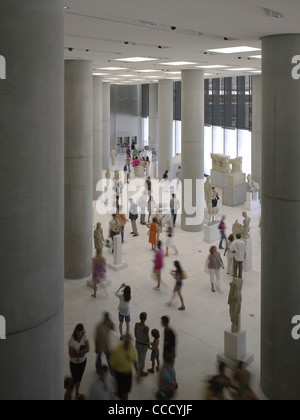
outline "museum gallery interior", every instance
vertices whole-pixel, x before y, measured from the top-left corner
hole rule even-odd
[[[175,368],[179,387],[175,398],[182,400],[204,400],[207,379],[216,373],[218,359],[226,362],[229,375],[237,360],[244,360],[251,375],[251,388],[260,399],[281,400],[300,398],[299,340],[300,300],[299,218],[300,212],[300,149],[299,142],[300,120],[300,5],[298,0],[4,0],[0,2],[0,41],[1,225],[0,333],[0,400],[56,400],[64,398],[64,378],[70,375],[68,343],[76,325],[83,323],[90,345],[86,368],[79,393],[87,396],[95,377],[94,327],[108,311],[115,326],[111,339],[113,347],[120,345],[117,290],[123,282],[131,286],[131,335],[142,311],[148,313],[147,326],[160,331],[162,351],[163,339],[162,316],[168,315],[177,340]],[[168,206],[174,187],[181,204],[174,236],[178,256],[170,249],[161,274],[161,289],[154,290],[153,259],[147,226],[137,223],[138,235],[132,236],[130,223],[125,226],[125,241],[112,255],[111,248],[103,247],[103,255],[107,262],[107,287],[98,291],[96,299],[91,297],[92,259],[95,254],[94,233],[97,223],[101,223],[105,241],[108,237],[111,214],[103,212],[105,175],[109,169],[111,182],[123,180],[127,145],[150,157],[150,167],[132,169],[121,200],[127,212],[127,198],[138,204],[148,174],[155,185],[168,168],[170,184],[166,182],[162,201],[158,200],[156,212]],[[226,235],[240,233],[247,249],[241,280],[226,274],[226,258],[219,248],[219,222],[225,214]],[[216,292],[212,293],[210,277],[205,267],[212,244],[218,248],[225,266]],[[129,399],[153,400],[159,376],[155,373],[133,383]],[[167,306],[174,288],[174,280],[170,273],[177,258],[187,274],[182,290],[186,309],[178,311],[179,301]],[[232,313],[236,306],[230,306],[233,286],[242,300],[237,319]],[[216,209],[211,204],[211,184],[220,195]],[[146,370],[151,367],[149,351],[146,360]],[[160,238],[164,244],[166,235],[164,227]]]

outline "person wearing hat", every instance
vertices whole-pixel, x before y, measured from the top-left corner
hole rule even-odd
[[[96,326],[94,336],[95,348],[95,352],[97,356],[96,363],[96,369],[98,373],[102,366],[102,353],[104,353],[106,357],[108,365],[110,365],[110,358],[111,354],[110,349],[110,339],[111,333],[114,329],[114,325],[112,321],[108,312],[103,313],[103,320]]]
[[[147,352],[150,347],[149,328],[145,323],[147,319],[147,315],[144,311],[140,315],[140,322],[135,324],[136,352],[137,350],[139,369],[140,375],[141,377],[148,376],[148,372],[144,372],[146,356]]]
[[[132,343],[132,338],[130,334],[126,334],[123,339],[121,343],[114,351],[111,356],[110,365],[112,373],[116,380],[117,386],[117,395],[120,400],[128,400],[128,396],[131,390],[132,386],[132,365],[133,365],[139,378],[138,361],[136,350]]]

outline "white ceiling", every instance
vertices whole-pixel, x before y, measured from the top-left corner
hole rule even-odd
[[[92,61],[95,72],[104,73],[104,80],[112,80],[112,83],[138,83],[137,79],[144,83],[163,78],[180,78],[180,74],[169,74],[202,65],[223,65],[238,69],[250,68],[259,71],[261,67],[261,60],[249,57],[261,52],[230,54],[224,54],[207,52],[208,49],[239,46],[261,47],[260,37],[270,35],[288,33],[300,33],[300,0],[65,0],[65,36],[65,59],[86,59]],[[232,71],[221,69],[205,70],[207,77],[223,77],[235,75],[256,74],[246,70]],[[141,63],[127,63],[114,60],[136,56],[156,58],[156,61]],[[197,63],[195,65],[175,66],[159,63],[169,63],[176,61],[185,61]],[[120,71],[97,70],[97,68],[122,67]],[[272,16],[272,11],[284,15],[281,19]],[[152,73],[139,73],[140,70],[157,70]]]

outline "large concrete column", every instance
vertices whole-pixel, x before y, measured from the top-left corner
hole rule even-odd
[[[292,62],[294,56],[300,56],[300,34],[291,34],[266,37],[262,39],[263,126],[262,159],[262,266],[261,277],[262,286],[261,339],[261,387],[269,399],[288,400],[299,399],[300,380],[299,343],[292,338],[292,320],[295,315],[300,315],[300,305],[299,301],[300,291],[300,245],[299,234],[300,196],[299,182],[300,178],[300,145],[299,141],[300,123],[300,80],[292,78],[300,73]]]
[[[256,183],[257,181],[261,187],[261,159],[262,137],[262,76],[253,76],[252,79],[252,178]]]
[[[169,180],[172,180],[173,166],[173,102],[174,98],[173,87],[173,80],[161,80],[158,84],[158,118],[159,130],[158,153],[158,178],[161,179],[163,175],[167,168],[168,160],[170,165]]]
[[[68,60],[65,64],[65,278],[70,279],[80,279],[90,277],[92,269],[91,263],[92,253],[92,226],[93,222],[92,203],[92,186],[93,182],[92,171],[92,132],[93,104],[92,61]]]
[[[0,229],[1,233],[0,258],[1,262],[0,297],[0,314],[6,318],[6,340],[0,341],[0,400],[46,400],[63,399],[64,358],[63,337],[63,232],[64,228],[63,187],[64,172],[63,149],[63,99],[64,83],[63,51],[64,43],[63,23],[64,17],[62,0],[13,0],[2,0],[0,4],[0,55],[5,56],[7,67],[7,80],[0,80],[0,124],[1,130],[0,155],[1,177]]]
[[[103,83],[103,133],[102,158],[102,162],[103,170],[110,168],[111,160],[110,152],[111,150],[110,141],[111,143],[110,134],[110,115],[111,109],[110,105],[111,101],[110,96],[110,83]]]
[[[154,84],[150,84],[149,87],[149,150],[152,151],[153,147],[157,153],[158,147],[158,84],[156,83]]]
[[[201,70],[186,70],[182,72],[182,168],[183,190],[182,229],[191,232],[201,232],[204,228],[204,72]]]
[[[102,77],[98,76],[94,76],[93,79],[93,200],[97,200],[100,196],[100,192],[96,190],[98,182],[102,179],[102,120]]]

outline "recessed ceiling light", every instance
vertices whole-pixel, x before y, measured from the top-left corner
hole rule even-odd
[[[157,72],[160,70],[152,70],[148,69],[150,70],[135,70],[135,72],[144,73],[148,73]]]
[[[226,68],[230,66],[222,65],[208,65],[204,66],[197,66],[197,68],[209,69]]]
[[[246,46],[241,46],[237,47],[233,47],[216,49],[210,49],[206,51],[213,52],[228,54],[239,53],[257,51],[261,51],[261,49],[259,48],[250,47]]]
[[[141,62],[154,61],[159,60],[155,58],[143,57],[129,57],[131,58],[127,58],[115,59],[115,61],[130,62]]]
[[[122,70],[120,71],[127,70],[128,70],[128,68],[116,67],[108,67],[106,68],[99,68],[99,70],[103,70],[114,71]]]
[[[162,65],[179,66],[195,65],[197,64],[196,62],[192,62],[178,61],[179,62],[175,62],[161,63],[158,64]]]
[[[229,68],[225,69],[225,71],[253,71],[256,69],[254,68]]]
[[[64,10],[69,10],[70,8],[70,7],[65,5],[64,8]]]

